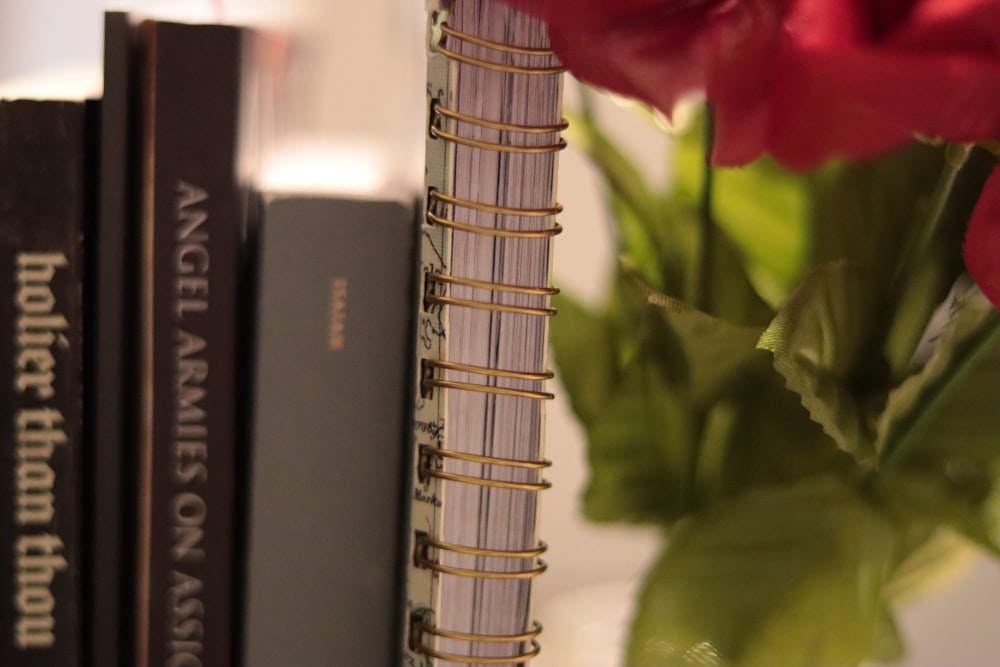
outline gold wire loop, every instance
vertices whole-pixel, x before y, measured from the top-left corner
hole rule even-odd
[[[419,532],[416,536],[416,544],[421,547],[425,546],[436,549],[448,551],[465,555],[499,558],[537,558],[546,552],[548,547],[544,542],[539,542],[538,546],[533,549],[513,551],[489,549],[478,547],[472,547],[435,540],[425,533]]]
[[[428,207],[426,213],[427,222],[463,232],[499,237],[533,239],[554,237],[564,230],[558,222],[553,221],[550,227],[534,230],[505,229],[462,223],[444,217],[435,212],[439,205],[448,205],[491,214],[524,217],[552,217],[562,212],[563,208],[559,203],[552,207],[535,209],[524,209],[492,205],[459,198],[431,189],[428,194]]]
[[[519,482],[479,477],[449,472],[433,468],[422,462],[419,472],[424,476],[453,482],[462,483],[478,486],[522,491],[539,492],[549,489],[553,485],[549,481],[544,479],[540,482]]]
[[[521,663],[530,660],[539,655],[541,648],[537,640],[530,640],[530,649],[511,656],[499,657],[471,656],[444,652],[419,644],[416,650],[428,656],[448,661],[467,664],[486,665]]]
[[[486,69],[508,73],[532,75],[557,75],[567,71],[562,65],[554,66],[521,66],[498,63],[458,53],[439,44],[436,49],[439,53],[452,60]]]
[[[555,52],[549,48],[543,47],[526,47],[494,41],[460,32],[452,28],[446,22],[440,24],[440,29],[446,36],[453,37],[457,39],[494,50],[509,53],[541,57],[555,57]]]
[[[478,570],[442,564],[430,558],[427,554],[428,546],[416,551],[414,558],[417,567],[445,574],[470,578],[487,579],[521,580],[534,578],[544,573],[548,566],[544,561],[538,559],[534,568],[523,571],[507,572],[492,570]]]
[[[486,635],[460,632],[441,629],[421,622],[414,622],[410,629],[411,640],[414,650],[428,656],[443,660],[468,664],[490,665],[525,662],[534,658],[540,653],[541,648],[537,640],[543,627],[535,621],[530,631],[517,635]],[[447,639],[481,643],[529,643],[530,648],[509,656],[481,657],[442,652],[422,644],[422,638],[424,634]]]
[[[505,207],[468,200],[449,195],[432,188],[429,192],[429,202],[432,206],[438,202],[464,208],[501,215],[531,217],[548,217],[556,215],[562,212],[564,208],[560,204],[547,208],[529,209]]]
[[[418,471],[422,477],[432,477],[448,481],[486,487],[537,492],[551,488],[551,482],[545,480],[535,483],[509,481],[484,478],[439,470],[431,467],[427,463],[425,458]]]
[[[490,282],[446,274],[428,273],[426,278],[430,281],[441,282],[492,291],[511,292],[528,295],[543,296],[552,296],[558,294],[560,290],[555,287],[524,286]]]
[[[488,643],[525,642],[536,638],[542,633],[542,625],[535,620],[532,625],[532,629],[524,633],[516,635],[490,635],[467,633],[439,628],[420,622],[414,622],[412,629],[420,633],[424,633],[448,639],[463,641]]]
[[[517,379],[529,381],[551,380],[555,374],[551,371],[518,371],[494,368],[437,359],[425,359],[424,363],[429,367],[476,374],[493,377],[499,377]]]
[[[535,461],[494,457],[440,448],[427,445],[422,445],[421,450],[421,456],[435,456],[454,459],[474,463],[505,466],[529,469],[543,469],[552,466],[551,461],[547,460]]]
[[[431,125],[430,132],[434,137],[470,147],[496,151],[526,154],[543,154],[561,151],[567,147],[565,139],[560,138],[557,143],[537,146],[511,144],[479,140],[460,136],[442,129],[437,125]]]
[[[555,308],[547,307],[535,307],[491,302],[472,299],[462,299],[433,292],[435,283],[453,284],[497,292],[510,292],[530,296],[549,296],[558,294],[559,288],[522,286],[488,282],[444,274],[426,273],[426,291],[424,300],[425,310],[431,304],[465,307],[496,312],[505,312],[547,317],[554,316],[557,312]]]
[[[551,75],[564,73],[565,69],[562,65],[550,66],[540,66],[512,65],[461,54],[439,43],[433,48],[446,57],[458,62],[496,71],[519,74],[534,75]],[[440,28],[445,38],[458,40],[486,48],[504,54],[546,58],[552,58],[556,55],[549,49],[524,47],[496,42],[457,31],[449,27],[446,23],[441,23]]]
[[[540,400],[550,400],[554,399],[554,395],[547,392],[539,392],[487,385],[481,385],[469,383],[430,378],[425,380],[426,385],[443,389],[452,389],[462,391],[470,391],[500,395],[533,399]]]
[[[425,214],[428,222],[463,232],[497,237],[534,238],[549,238],[562,233],[563,229],[559,223],[553,223],[552,227],[540,230],[513,230],[488,227],[458,222],[441,217],[429,211]]]
[[[509,133],[537,134],[550,134],[557,133],[569,126],[565,119],[560,124],[537,126],[520,125],[489,120],[447,109],[435,101],[432,105],[432,116],[429,131],[432,136],[467,146],[495,151],[528,154],[540,154],[556,152],[565,149],[567,145],[566,141],[561,137],[554,143],[539,145],[528,145],[497,141],[486,141],[463,136],[444,128],[444,119],[449,119],[455,122],[468,124]]]
[[[538,470],[551,466],[551,462],[547,460],[539,461],[508,459],[444,449],[427,445],[421,445],[419,452],[418,475],[421,480],[431,477],[443,480],[489,487],[538,492],[551,488],[552,483],[544,479],[537,482],[522,482],[494,479],[445,471],[431,464],[432,457],[446,458],[479,464]]]
[[[425,304],[431,304],[470,308],[495,312],[502,312],[544,317],[550,317],[556,315],[557,311],[553,308],[538,308],[480,301],[468,299],[462,299],[441,295],[430,294],[425,297]]]
[[[526,381],[545,381],[555,376],[552,371],[535,372],[506,370],[453,362],[444,360],[424,359],[422,371],[422,387],[426,394],[433,387],[486,393],[543,400],[550,400],[554,398],[553,393],[484,384],[478,384],[448,380],[436,377],[433,372],[437,369],[471,373],[487,377],[516,379]]]
[[[432,108],[432,112],[437,118],[438,122],[444,117],[460,122],[471,124],[490,129],[511,132],[538,134],[560,132],[568,128],[569,124],[564,118],[559,124],[536,126],[529,126],[505,123],[485,119],[465,114],[451,110],[439,104],[435,103]]]

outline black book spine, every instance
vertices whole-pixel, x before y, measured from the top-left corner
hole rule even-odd
[[[227,667],[233,663],[234,507],[237,429],[238,291],[243,198],[235,176],[242,32],[229,26],[198,26],[151,22],[139,27],[144,54],[144,196],[140,256],[143,263],[139,362],[142,384],[139,435],[136,650],[136,666]]]
[[[125,550],[132,542],[124,538],[123,527],[128,524],[126,486],[131,477],[123,473],[130,465],[125,436],[134,432],[135,398],[134,356],[136,300],[135,285],[135,225],[130,222],[136,208],[138,182],[129,166],[137,143],[135,127],[137,120],[132,95],[136,59],[134,30],[124,12],[107,12],[104,24],[104,88],[100,119],[100,168],[98,213],[85,239],[87,264],[84,348],[85,362],[84,426],[85,430],[87,494],[87,543],[84,591],[87,612],[84,619],[85,650],[90,667],[127,664],[131,614],[122,613],[127,607],[131,561]]]
[[[86,157],[87,110],[82,102],[0,101],[0,429],[0,601],[2,608],[0,663],[6,667],[46,667],[78,664],[81,652],[80,534],[81,530],[82,300],[83,224],[87,210]]]

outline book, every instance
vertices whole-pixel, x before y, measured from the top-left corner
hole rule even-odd
[[[232,664],[235,646],[236,496],[240,410],[237,378],[241,355],[240,273],[246,197],[237,175],[243,29],[231,26],[145,21],[138,26],[139,78],[136,88],[141,103],[140,132],[141,212],[138,247],[133,249],[141,266],[138,326],[139,412],[136,437],[135,561],[133,666],[170,665],[225,667]]]
[[[242,663],[244,667],[366,665],[396,664],[401,633],[404,509],[402,491],[412,403],[409,391],[412,357],[416,225],[414,203],[316,194],[307,196],[284,195],[267,197],[257,239],[256,341],[248,516]]]
[[[128,511],[132,477],[125,472],[134,468],[138,378],[135,372],[138,263],[133,249],[138,247],[139,186],[136,153],[139,147],[134,81],[138,70],[135,29],[124,12],[107,12],[104,16],[103,92],[100,123],[100,174],[98,192],[98,213],[86,235],[87,281],[84,325],[85,381],[84,414],[88,516],[86,526],[88,552],[83,582],[87,611],[84,620],[85,661],[91,665],[120,665],[128,662],[132,615],[129,611],[133,576],[132,546],[124,531],[134,518]]]
[[[557,290],[550,285],[551,240],[561,230],[556,221],[555,182],[558,151],[562,149],[561,66],[548,47],[545,25],[494,0],[456,0],[438,5],[429,22],[428,85],[427,192],[422,230],[422,279],[418,327],[411,519],[403,664],[421,665],[482,663],[520,665],[538,654],[540,626],[531,618],[531,581],[547,567],[539,557],[546,549],[536,535],[539,493],[545,489],[542,432],[546,392],[548,319],[554,312],[549,302]]]
[[[40,667],[77,664],[82,654],[81,534],[83,517],[82,464],[82,403],[83,237],[88,218],[93,215],[91,180],[94,172],[92,123],[96,108],[82,101],[0,100],[0,268],[0,429],[0,601],[4,622],[0,634],[0,665]]]

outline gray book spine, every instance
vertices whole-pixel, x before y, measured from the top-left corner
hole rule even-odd
[[[312,198],[275,199],[266,206],[260,234],[254,393],[243,648],[245,667],[364,665],[392,665],[398,657],[404,524],[403,473],[410,437],[414,292],[414,210],[400,203]]]

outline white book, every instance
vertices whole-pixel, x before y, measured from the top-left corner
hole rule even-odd
[[[531,614],[532,579],[546,569],[536,528],[540,492],[547,487],[542,437],[549,371],[547,350],[550,297],[557,291],[550,286],[552,236],[557,234],[555,191],[558,152],[562,147],[562,68],[549,49],[544,23],[492,0],[455,0],[433,10],[429,22],[428,109],[425,216],[422,232],[422,278],[418,330],[414,458],[404,664],[522,664],[538,652],[538,626]]]

